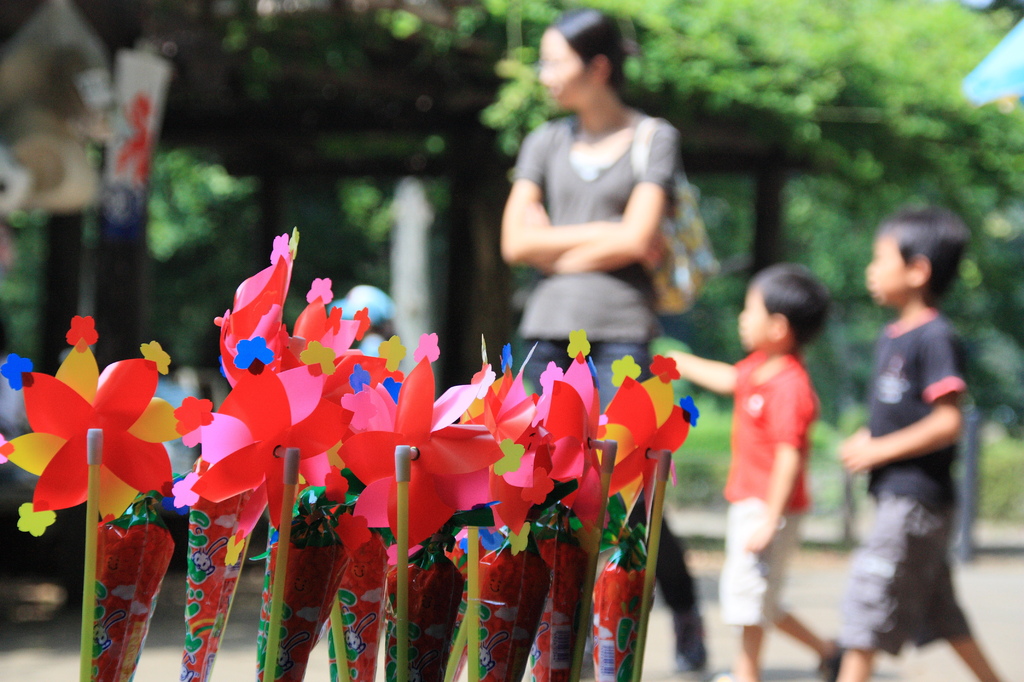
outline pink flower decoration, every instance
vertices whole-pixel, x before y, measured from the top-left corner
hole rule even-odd
[[[438,345],[438,337],[436,333],[425,334],[420,335],[419,344],[413,355],[414,362],[418,363],[425,358],[431,363],[437,360],[440,353]]]
[[[306,297],[307,303],[312,303],[319,298],[325,305],[330,303],[333,299],[333,293],[331,288],[332,282],[330,278],[315,278],[312,283],[309,291]]]

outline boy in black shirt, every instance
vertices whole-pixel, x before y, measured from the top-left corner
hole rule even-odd
[[[846,650],[839,673],[838,682],[864,682],[871,677],[877,650],[896,655],[907,639],[921,645],[944,637],[980,681],[996,682],[1000,680],[981,651],[957,603],[946,556],[953,523],[954,497],[950,469],[963,422],[959,402],[965,388],[961,347],[949,322],[933,307],[953,281],[969,234],[958,216],[937,208],[900,211],[881,225],[875,239],[873,258],[866,272],[867,286],[876,303],[897,310],[898,319],[883,331],[877,345],[868,427],[842,443],[840,453],[844,466],[852,472],[870,472],[869,490],[878,505],[874,527],[854,558],[842,612],[843,622],[839,642]]]

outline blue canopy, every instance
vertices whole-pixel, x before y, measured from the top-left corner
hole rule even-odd
[[[1024,96],[1024,20],[1018,24],[962,82],[962,88],[967,98],[975,105],[981,105],[993,101],[1010,97],[1017,98]]]

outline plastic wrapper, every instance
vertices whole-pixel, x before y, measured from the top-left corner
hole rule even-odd
[[[387,552],[380,536],[374,532],[368,540],[353,550],[346,549],[342,575],[337,597],[341,605],[349,666],[349,677],[354,682],[373,681],[375,677],[379,644],[384,615],[387,568]],[[332,637],[329,646],[330,675],[333,682],[338,680],[336,645]]]
[[[93,645],[93,682],[125,682],[133,680],[163,579],[173,553],[174,542],[158,513],[155,500],[151,497],[141,497],[118,519],[101,525],[97,537],[97,595]]]
[[[524,674],[543,610],[551,578],[551,572],[531,539],[526,549],[514,555],[508,543],[484,556],[480,563],[480,624],[481,632],[479,660],[481,682],[519,682]]]
[[[594,618],[593,625],[595,682],[628,682],[632,678],[641,608],[647,551],[645,541],[646,529],[644,524],[639,524],[622,538],[597,578],[594,590]]]
[[[230,564],[226,562],[229,543],[238,530],[238,515],[251,493],[244,493],[216,503],[201,498],[189,511],[187,574],[185,617],[186,632],[180,679],[201,682],[209,680],[235,592],[243,558],[240,553],[236,561]]]
[[[293,518],[284,593],[280,640],[272,681],[300,682],[304,677],[310,654],[324,628],[337,595],[343,572],[345,555],[342,544],[334,530],[335,520],[319,506],[309,505],[306,500],[300,500],[299,511]],[[271,611],[271,588],[277,565],[278,550],[277,533],[272,533],[269,545],[270,552],[264,577],[263,596],[257,645],[258,659],[257,682],[270,682],[271,676],[265,675],[264,664]]]
[[[444,679],[451,642],[465,581],[464,577],[446,555],[436,536],[422,547],[409,561],[408,617],[409,621],[409,679],[418,682],[440,682]],[[397,570],[393,566],[389,571],[388,577],[386,677],[389,682],[397,680],[397,635],[396,628]]]
[[[541,521],[534,529],[539,552],[553,574],[531,654],[531,673],[533,682],[568,682],[571,671],[574,645],[580,625],[579,607],[581,600],[580,587],[584,582],[588,555],[573,535],[569,526],[569,511],[562,508]]]

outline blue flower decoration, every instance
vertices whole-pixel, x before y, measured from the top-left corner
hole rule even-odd
[[[596,387],[600,390],[600,383],[596,366],[593,360],[590,356],[587,356],[587,363],[594,381]]]
[[[161,505],[164,510],[175,513],[182,516],[189,512],[189,508],[186,504],[179,507],[174,505],[175,499],[173,496],[166,496],[161,499]]]
[[[218,366],[222,377],[227,378],[227,375],[223,356],[218,356]]]
[[[388,392],[397,405],[402,384],[396,381],[391,377],[387,377],[382,383],[382,385]]]
[[[696,427],[700,415],[700,411],[695,404],[692,396],[687,396],[680,401],[680,407],[688,416],[691,427]]]
[[[8,355],[7,361],[0,368],[0,374],[7,379],[12,389],[17,391],[23,389],[23,383],[22,374],[33,371],[33,364],[30,359],[21,357],[14,353]]]
[[[490,551],[498,549],[506,538],[500,532],[491,530],[486,528],[479,528],[479,536],[483,549]]]
[[[265,340],[261,337],[257,336],[250,340],[240,340],[236,347],[236,356],[234,360],[235,366],[240,369],[247,369],[252,365],[254,361],[258,360],[264,365],[268,365],[273,361],[274,357],[273,351],[268,348]]]
[[[506,343],[503,347],[501,361],[501,368],[503,373],[511,367],[513,362],[511,344]]]
[[[370,374],[357,363],[354,367],[349,379],[350,386],[355,393],[357,393],[362,390],[362,388],[369,384],[371,379]]]

